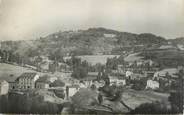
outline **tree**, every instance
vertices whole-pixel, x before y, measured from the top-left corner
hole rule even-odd
[[[183,90],[183,86],[184,80],[183,82],[184,71],[182,70],[180,70],[178,74],[178,78],[179,77],[175,84],[171,84],[173,85],[171,87],[173,91],[171,92],[168,100],[170,101],[172,109],[173,112],[178,113],[182,113],[183,111],[183,102],[184,104],[183,100],[184,102],[183,97],[184,97]]]
[[[168,107],[164,104],[159,102],[154,102],[152,103],[146,103],[142,104],[133,110],[132,111],[131,110],[129,114],[168,114],[172,112],[167,108]]]
[[[40,70],[40,64],[43,60],[42,57],[38,56],[38,58],[37,56],[34,62],[38,70],[39,68]]]
[[[52,84],[51,82],[50,87],[64,87],[65,85],[65,83],[58,79],[59,80],[55,80]]]
[[[7,95],[4,95],[0,96],[0,113],[8,113],[8,96]]]
[[[80,79],[78,78],[83,78],[87,76],[88,73],[87,68],[86,68],[82,66],[77,66],[79,67],[75,68],[72,74],[72,77],[76,78]]]
[[[59,65],[57,61],[52,62],[54,63],[49,63],[49,71],[53,73],[54,73],[59,69]]]

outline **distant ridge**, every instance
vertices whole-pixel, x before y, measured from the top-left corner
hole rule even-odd
[[[156,44],[157,46],[161,45],[169,43],[167,42],[169,41],[173,43],[183,42],[184,40],[180,38],[181,39],[171,40],[167,40],[163,37],[159,36],[149,33],[136,34],[127,32],[122,32],[110,29],[100,27],[98,28],[90,28],[86,30],[71,31],[67,31],[61,32],[61,31],[50,34],[48,36],[44,37],[40,37],[39,39],[33,40],[23,41],[25,40],[19,41],[6,41],[2,42],[1,47],[4,50],[11,50],[12,52],[20,54],[24,56],[33,57],[38,54],[41,55],[48,55],[46,56],[55,55],[60,55],[64,56],[73,54],[78,55],[86,55],[107,54],[121,54],[126,48],[132,50],[138,50],[138,51],[149,47]],[[140,50],[138,46],[142,46]]]

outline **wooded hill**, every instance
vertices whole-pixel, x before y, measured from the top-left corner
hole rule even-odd
[[[121,32],[113,30],[102,28],[90,28],[87,30],[70,31],[58,32],[49,35],[45,37],[41,37],[38,39],[34,40],[10,41],[6,41],[2,42],[1,47],[2,50],[5,50],[13,52],[14,54],[18,54],[22,56],[31,57],[38,55],[42,55],[51,56],[55,55],[55,57],[60,57],[65,56],[69,54],[81,55],[104,54],[121,54],[123,49],[124,50],[135,50],[133,49],[139,50],[139,47],[144,48],[151,46],[149,45],[158,44],[165,44],[168,42],[165,38],[148,33],[139,34],[135,34],[126,32]]]

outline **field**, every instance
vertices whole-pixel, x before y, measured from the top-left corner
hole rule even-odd
[[[92,65],[94,65],[98,63],[103,64],[105,64],[108,58],[118,57],[121,55],[85,55],[81,56],[75,56],[81,59],[82,61],[86,61]],[[72,57],[64,57],[64,60],[70,59]]]
[[[2,63],[0,63],[0,79],[4,79],[10,81],[14,80],[23,73],[26,72],[36,72],[32,70],[27,68],[14,65]]]
[[[137,61],[142,59],[144,57],[139,56],[139,53],[134,53],[132,54],[131,54],[124,58],[125,61],[128,62],[132,62]]]
[[[141,104],[146,103],[150,103],[156,101],[163,102],[167,104],[168,105],[169,105],[168,98],[169,94],[165,93],[159,93],[151,91],[137,91],[130,89],[129,89],[123,92],[122,100],[127,104],[127,105],[133,109],[134,109],[140,105]]]

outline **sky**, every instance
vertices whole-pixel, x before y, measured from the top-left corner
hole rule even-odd
[[[82,29],[86,29],[94,27],[103,27],[120,31],[135,33],[152,33],[157,35],[162,36],[168,39],[172,39],[178,37],[184,36],[184,0],[0,0],[0,40],[25,40],[34,39],[46,36],[52,33],[59,31],[75,30]]]

